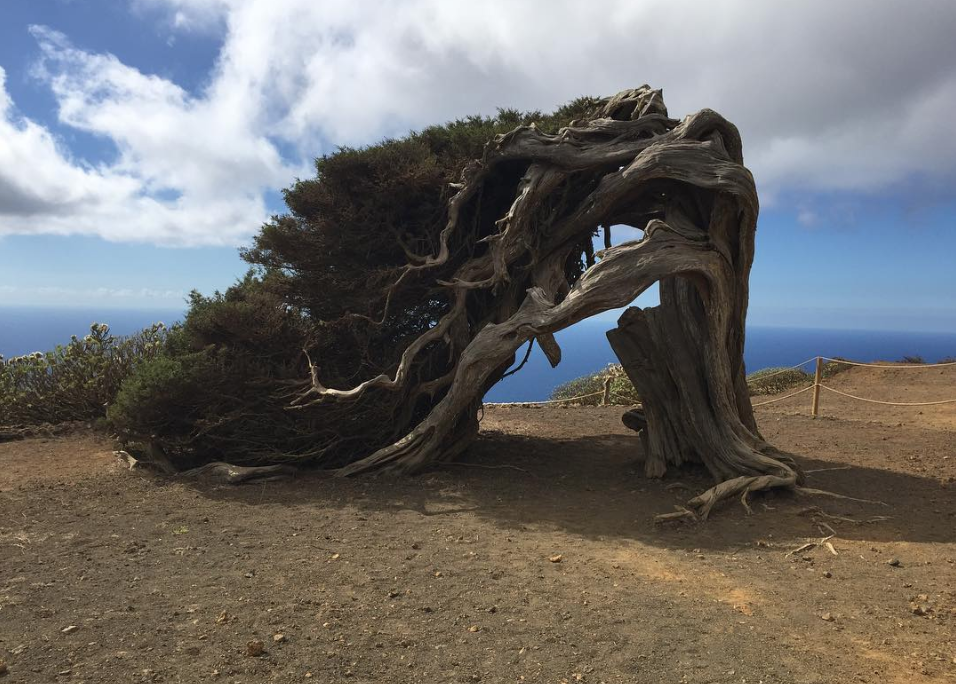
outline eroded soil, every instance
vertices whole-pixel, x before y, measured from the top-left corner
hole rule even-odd
[[[622,408],[487,408],[480,442],[457,464],[408,480],[341,480],[310,473],[289,481],[229,488],[161,479],[125,469],[112,456],[109,442],[89,435],[0,443],[0,654],[11,682],[750,682],[956,682],[956,405],[905,409],[861,404],[824,394],[821,419],[808,419],[805,395],[756,409],[766,438],[799,455],[813,486],[860,498],[884,500],[888,506],[778,494],[752,498],[753,516],[736,504],[723,506],[707,524],[655,526],[652,518],[709,486],[705,472],[682,472],[656,482],[640,478],[638,440],[619,423]],[[850,370],[831,385],[862,396],[919,401],[956,396],[956,372]],[[833,554],[825,545],[787,554],[832,533]],[[252,640],[264,642],[264,655],[247,654]]]

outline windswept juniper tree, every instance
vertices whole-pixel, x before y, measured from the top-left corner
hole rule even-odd
[[[659,282],[660,306],[628,309],[608,338],[644,402],[624,420],[640,432],[648,477],[692,461],[703,462],[718,484],[688,504],[704,517],[718,500],[776,487],[797,489],[803,477],[791,457],[766,443],[757,429],[745,380],[744,331],[758,204],[753,178],[744,166],[738,129],[708,109],[679,121],[669,117],[660,92],[645,86],[604,99],[581,99],[549,116],[503,111],[494,119],[473,118],[360,150],[345,149],[319,161],[317,178],[299,182],[285,193],[291,213],[266,224],[245,256],[261,273],[214,300],[195,299],[186,328],[189,354],[216,353],[217,372],[233,380],[227,397],[208,372],[195,392],[218,392],[215,412],[184,391],[183,401],[196,401],[188,429],[170,430],[161,415],[144,430],[128,420],[127,429],[177,453],[205,451],[236,463],[313,462],[349,475],[372,472],[414,473],[457,455],[476,438],[481,397],[508,371],[521,347],[536,340],[554,365],[562,354],[552,334],[591,316],[627,304]],[[611,247],[610,230],[619,224],[641,229],[644,238]],[[595,253],[592,239],[603,232],[605,248]],[[237,324],[236,310],[249,315]]]

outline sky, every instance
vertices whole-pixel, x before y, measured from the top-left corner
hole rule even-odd
[[[493,114],[498,107],[549,110],[580,95],[607,95],[646,83],[662,89],[671,116],[679,118],[709,106],[738,125],[761,198],[756,260],[752,274],[750,324],[760,325],[956,332],[956,49],[956,2],[939,1],[669,2],[634,0],[493,0],[465,3],[434,0],[0,0],[0,306],[155,309],[179,309],[188,291],[224,289],[246,270],[237,253],[269,216],[282,212],[281,189],[313,174],[314,159],[343,145],[363,145],[473,113]]]

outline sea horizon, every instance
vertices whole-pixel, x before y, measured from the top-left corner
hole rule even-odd
[[[905,356],[918,356],[930,363],[949,357],[956,357],[956,332],[822,328],[792,326],[748,325],[746,332],[745,362],[748,373],[770,367],[792,366],[817,356],[840,357],[863,362],[884,361],[899,361]],[[109,324],[114,335],[128,335],[159,321],[170,325],[182,319],[186,309],[81,308],[8,306],[0,306],[0,354],[7,358],[37,351],[49,351],[59,344],[66,344],[72,335],[84,336],[93,322]],[[589,319],[556,334],[556,338],[562,349],[562,362],[553,370],[536,345],[528,362],[522,370],[495,385],[484,398],[489,402],[536,401],[547,399],[555,387],[572,379],[595,372],[617,361],[604,333],[616,325],[612,320]],[[525,352],[523,347],[517,354],[519,362]]]

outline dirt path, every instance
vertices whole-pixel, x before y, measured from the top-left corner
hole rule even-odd
[[[883,414],[824,401],[824,419],[808,420],[802,398],[757,409],[761,428],[771,441],[800,455],[811,472],[812,485],[853,496],[888,500],[888,507],[778,494],[754,499],[754,516],[735,504],[721,509],[707,525],[654,526],[651,518],[708,485],[701,471],[650,483],[639,477],[637,440],[619,423],[620,408],[487,409],[480,443],[458,464],[409,481],[339,480],[310,475],[287,481],[232,488],[205,487],[135,475],[114,464],[107,444],[86,436],[0,444],[0,654],[15,682],[335,682],[853,682],[956,682],[956,410]],[[891,519],[860,525],[829,519],[835,556],[823,546],[789,556],[787,552],[824,535],[808,508],[816,506],[832,516]],[[885,384],[853,370],[832,381],[865,393]],[[938,387],[907,381],[904,397],[956,392],[943,378]],[[246,656],[247,641],[264,641],[264,656]]]

